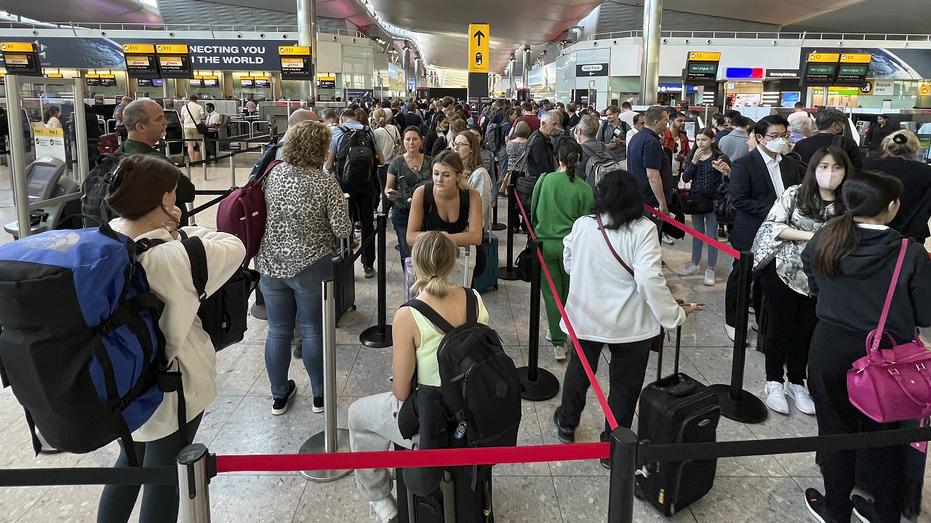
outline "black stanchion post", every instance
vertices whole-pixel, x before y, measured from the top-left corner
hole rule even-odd
[[[493,219],[492,230],[495,231],[504,230],[508,227],[506,225],[498,222],[498,213],[499,199],[496,199],[493,205]]]
[[[611,432],[611,441],[608,519],[608,523],[633,523],[633,517],[635,482],[635,477],[637,466],[638,437],[631,429],[624,427],[618,427]]]
[[[516,186],[513,181],[508,187],[508,215],[507,224],[506,255],[507,261],[506,266],[499,266],[498,273],[498,277],[503,280],[510,281],[515,281],[519,279],[514,263],[514,246],[513,242],[514,230],[517,225],[517,216],[518,208],[516,200]]]
[[[393,343],[391,325],[387,325],[386,310],[386,232],[387,214],[383,211],[377,215],[377,304],[378,324],[368,328],[360,334],[360,343],[368,347],[377,348],[391,347]]]
[[[743,390],[743,384],[748,326],[750,294],[750,285],[752,276],[753,256],[752,252],[742,251],[736,267],[740,272],[738,283],[737,312],[735,331],[734,350],[732,360],[732,375],[730,384],[717,384],[709,386],[710,390],[718,396],[722,414],[727,418],[744,423],[760,423],[766,420],[768,416],[768,411],[763,401],[751,393]]]
[[[556,396],[560,387],[558,379],[555,375],[544,369],[538,369],[539,351],[540,309],[541,289],[541,264],[537,253],[542,254],[542,240],[531,240],[531,258],[530,309],[528,353],[528,366],[517,368],[524,388],[522,398],[534,401],[545,401]]]

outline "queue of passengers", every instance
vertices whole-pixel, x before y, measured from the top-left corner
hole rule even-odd
[[[543,284],[550,339],[557,361],[568,359],[561,402],[553,418],[559,441],[574,442],[589,385],[579,355],[596,370],[605,344],[611,352],[608,405],[621,426],[631,426],[649,358],[650,338],[680,325],[703,306],[676,303],[664,277],[661,222],[643,204],[668,214],[678,188],[672,167],[677,161],[694,201],[715,200],[726,177],[735,213],[728,240],[737,250],[754,252],[755,311],[766,311],[764,396],[770,410],[788,416],[790,399],[801,413],[816,416],[821,435],[886,430],[900,424],[875,422],[854,407],[847,396],[846,372],[863,354],[865,339],[879,319],[903,238],[909,238],[886,329],[894,343],[909,342],[917,328],[931,326],[931,260],[923,246],[931,213],[931,167],[914,160],[920,146],[914,132],[890,132],[881,140],[883,154],[864,161],[852,156],[838,111],[821,110],[814,121],[817,132],[773,114],[753,123],[738,113],[713,116],[713,125],[697,132],[694,147],[680,141],[685,113],[657,106],[635,115],[629,103],[604,108],[605,121],[594,110],[569,105],[495,102],[479,115],[449,98],[429,104],[410,102],[393,110],[365,100],[338,113],[327,109],[321,123],[308,110],[294,118],[280,146],[280,160],[266,177],[267,225],[256,262],[269,320],[265,356],[275,416],[289,412],[298,390],[289,375],[291,339],[297,327],[303,363],[311,383],[314,413],[324,410],[320,282],[330,276],[334,239],[351,236],[354,222],[361,221],[363,240],[371,231],[377,175],[366,186],[347,187],[331,175],[341,143],[357,130],[370,138],[371,155],[386,172],[383,193],[389,202],[401,257],[411,257],[420,296],[455,327],[465,318],[464,297],[474,294],[479,322],[489,322],[482,296],[468,288],[474,266],[465,264],[491,228],[490,213],[502,174],[521,169],[516,192],[543,247],[543,258],[557,288]],[[113,225],[129,237],[164,239],[168,245],[139,255],[153,292],[167,304],[159,324],[168,342],[168,356],[185,374],[188,440],[181,441],[176,421],[177,398],[170,392],[154,417],[135,433],[136,452],[146,466],[171,466],[179,449],[192,441],[205,410],[216,397],[216,352],[193,320],[200,299],[193,290],[184,248],[176,240],[180,230],[203,239],[211,272],[206,289],[215,289],[232,274],[246,253],[237,237],[183,225],[175,194],[182,174],[162,158],[148,153],[123,159],[120,178],[107,200],[120,219]],[[394,378],[391,391],[358,400],[349,408],[350,433],[353,451],[386,450],[391,442],[410,447],[417,441],[401,437],[395,415],[410,393],[414,365],[433,365],[442,333],[408,307],[400,308],[394,318]],[[848,522],[853,509],[873,523],[898,521],[904,488],[905,447],[867,448],[868,485],[874,501],[851,495],[857,476],[857,453],[850,451],[823,452],[819,458],[826,492],[806,491],[807,507],[822,521]],[[398,514],[387,472],[379,469],[356,471],[358,489],[385,523]],[[145,521],[175,521],[178,493],[172,486],[145,485],[141,511]],[[128,521],[140,487],[106,486],[99,502],[98,521]],[[152,126],[143,101],[128,104],[122,111],[131,136],[146,136]],[[726,333],[734,338],[738,270],[731,268],[726,289]],[[719,231],[715,213],[703,205],[692,215],[691,225],[712,237]],[[592,158],[605,153],[627,167],[603,173],[592,185]],[[709,246],[703,284],[715,285],[717,250]],[[703,250],[698,242],[680,276],[698,274]],[[582,353],[568,350],[567,319],[577,332]],[[375,253],[361,256],[368,278]],[[483,155],[491,132],[499,149]],[[124,448],[115,466],[129,466]],[[565,304],[566,318],[559,315],[556,298]],[[791,147],[790,133],[803,136]]]

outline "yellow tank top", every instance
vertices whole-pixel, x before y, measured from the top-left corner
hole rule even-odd
[[[439,387],[441,383],[436,355],[440,343],[444,336],[434,325],[417,310],[411,307],[411,312],[420,332],[421,344],[416,350],[417,374],[418,384],[422,385]],[[479,309],[477,319],[480,324],[488,324],[489,317],[483,301],[477,291],[470,289],[466,289],[476,294]]]

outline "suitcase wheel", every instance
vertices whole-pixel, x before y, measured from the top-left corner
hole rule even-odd
[[[348,311],[356,311],[357,309],[356,305],[355,304],[351,304],[347,310]]]
[[[499,285],[497,284],[495,284],[493,288],[497,291],[499,289]]]

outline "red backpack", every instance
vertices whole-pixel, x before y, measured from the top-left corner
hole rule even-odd
[[[265,230],[267,215],[267,209],[263,185],[268,173],[282,160],[274,160],[268,166],[263,174],[255,180],[247,182],[243,187],[236,189],[219,203],[216,220],[218,231],[232,234],[238,237],[243,243],[246,249],[246,257],[243,262],[244,267],[258,253]]]

